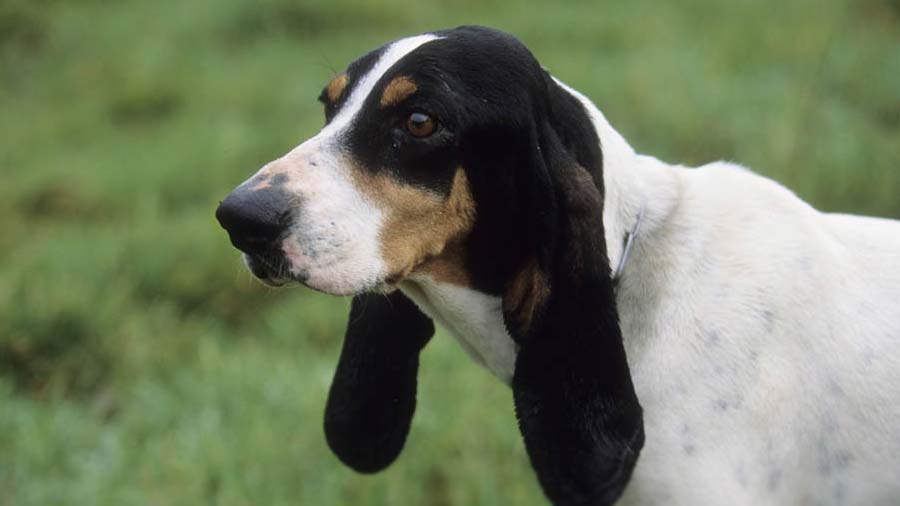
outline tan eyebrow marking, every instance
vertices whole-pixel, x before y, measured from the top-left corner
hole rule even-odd
[[[349,78],[346,72],[333,78],[326,86],[326,94],[329,101],[333,103],[339,99],[343,93],[348,83]]]
[[[379,104],[383,107],[390,106],[398,104],[416,92],[418,88],[416,83],[408,76],[395,77],[385,88]]]

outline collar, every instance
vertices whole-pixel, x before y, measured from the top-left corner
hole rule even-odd
[[[612,276],[614,286],[617,286],[631,253],[636,238],[641,226],[644,216],[645,209],[642,204],[637,219],[631,229],[626,234],[624,240],[624,249],[619,263]]]

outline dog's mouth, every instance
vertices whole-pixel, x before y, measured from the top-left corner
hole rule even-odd
[[[270,287],[280,287],[294,280],[286,266],[284,259],[273,255],[254,255],[244,254],[243,259],[247,267],[255,278],[264,284]]]

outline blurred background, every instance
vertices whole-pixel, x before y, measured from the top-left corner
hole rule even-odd
[[[674,163],[699,164],[721,158],[736,161],[783,182],[822,210],[900,217],[900,0],[572,1],[527,6],[507,0],[447,0],[430,4],[397,0],[196,0],[190,1],[0,0],[0,505],[134,504],[473,505],[545,505],[516,430],[509,390],[471,363],[448,337],[440,334],[424,352],[418,411],[405,452],[394,466],[377,476],[358,476],[338,463],[326,447],[320,423],[339,348],[349,303],[300,288],[269,290],[252,281],[212,216],[216,204],[233,186],[316,131],[324,121],[316,96],[330,77],[363,52],[398,37],[464,23],[489,24],[518,34],[552,73],[591,97],[637,149]]]

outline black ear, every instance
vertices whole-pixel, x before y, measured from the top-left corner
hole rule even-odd
[[[416,391],[419,353],[434,333],[433,323],[402,292],[396,291],[389,295],[367,294],[353,298],[345,340],[326,406],[324,427],[327,441],[332,450],[345,464],[359,472],[370,473],[382,470],[394,461],[402,449],[409,430],[416,403]]]
[[[537,126],[539,134],[531,170],[542,172],[553,188],[553,201],[545,205],[551,224],[540,231],[534,254],[523,261],[520,272],[509,281],[504,297],[504,318],[519,347],[513,383],[516,412],[527,450],[545,493],[558,506],[595,506],[613,504],[627,485],[644,441],[642,412],[633,386],[620,332],[612,280],[604,239],[602,186],[583,166],[579,156],[566,146],[566,140],[549,121]]]

